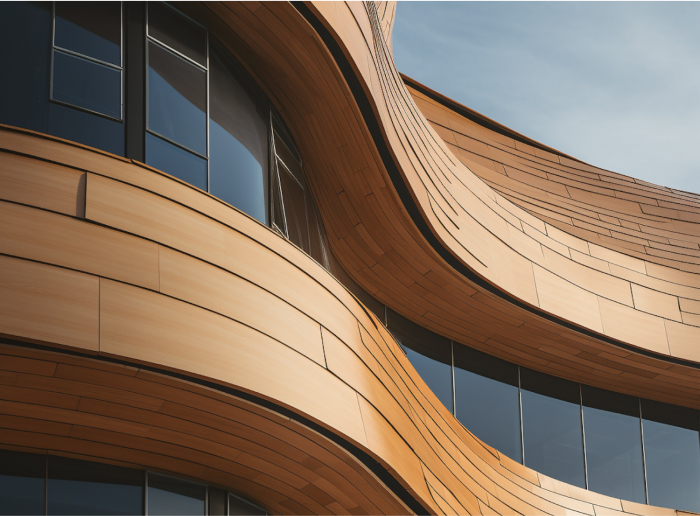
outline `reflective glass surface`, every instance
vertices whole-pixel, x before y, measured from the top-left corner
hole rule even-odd
[[[166,516],[185,515],[189,516],[205,514],[205,507],[206,487],[201,485],[178,479],[152,474],[148,474],[148,507],[147,514],[152,515],[161,515]]]
[[[0,515],[43,515],[45,511],[44,505],[45,487],[46,456],[42,455],[0,450]]]
[[[48,467],[48,495],[47,506],[49,515],[140,515],[143,511],[143,481],[144,475],[142,471],[109,465],[53,456],[49,456]]]
[[[440,401],[446,406],[449,411],[453,412],[452,350],[452,346],[449,340],[421,327],[391,310],[387,308],[387,326],[397,338],[414,368]]]
[[[151,166],[165,172],[191,184],[203,190],[207,190],[207,161],[193,154],[147,132],[146,137],[146,163]]]
[[[582,393],[589,490],[615,497],[645,504],[644,472],[643,467],[641,429],[639,411],[639,399],[633,397],[587,386],[582,386]]]
[[[121,7],[120,2],[55,2],[55,9],[56,16],[54,45],[116,65],[121,65]]]
[[[289,240],[291,241],[304,251],[308,252],[308,235],[306,213],[305,193],[301,186],[292,176],[282,163],[278,163],[279,177],[284,205],[284,209]]]
[[[49,89],[49,78],[51,47],[51,4],[47,2],[0,2],[0,50],[0,67],[3,71],[0,76],[0,123],[29,129],[45,133],[47,129],[47,120]]]
[[[455,365],[455,387],[456,417],[481,440],[518,462],[522,462],[518,384],[518,369],[515,365],[455,343],[453,348]]]
[[[229,497],[229,515],[233,516],[244,515],[267,515],[266,511],[263,510],[256,506],[251,504],[244,500],[234,495],[230,494]]]
[[[698,433],[698,411],[642,399],[642,413],[647,479],[650,505],[700,512],[700,437]]]
[[[211,49],[210,90],[210,193],[247,213],[263,223],[267,223],[266,201],[268,160],[268,116],[265,106],[244,87],[241,80],[242,71],[226,56],[226,52],[213,45]]]
[[[524,457],[526,466],[551,477],[585,489],[585,482],[579,385],[568,381],[523,368],[521,368],[522,408],[524,451]]]
[[[124,156],[124,123],[108,119],[82,111],[54,103],[50,103],[49,108],[49,114],[48,133],[65,139],[77,142],[118,155]]]
[[[121,71],[112,68],[58,51],[54,51],[53,87],[52,98],[72,105],[80,107],[115,118],[121,119]]]
[[[148,34],[175,50],[204,66],[207,66],[206,55],[206,49],[207,41],[206,30],[166,5],[159,2],[150,2],[148,6]]]
[[[207,95],[206,72],[153,43],[148,42],[148,128],[165,137],[206,157],[206,101]]]

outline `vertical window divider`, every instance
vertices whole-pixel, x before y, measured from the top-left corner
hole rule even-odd
[[[525,455],[524,442],[523,419],[522,397],[521,388],[521,367],[517,365],[518,379],[518,390],[519,412],[520,429],[521,445],[521,460],[522,465],[525,465]]]
[[[148,516],[148,482],[149,476],[148,471],[145,471],[144,474],[145,478],[144,485],[143,499],[144,507],[144,516]]]
[[[644,480],[645,496],[646,504],[649,505],[649,498],[647,480],[646,460],[645,449],[645,445],[643,425],[643,416],[642,411],[641,398],[638,398],[639,410],[639,417],[640,429],[642,452],[642,460]]]
[[[48,457],[48,453],[46,453],[45,456],[45,474],[44,497],[44,514],[48,516]]]
[[[49,102],[52,98],[53,100],[54,74],[55,37],[56,27],[56,12],[55,1],[51,2],[52,8],[52,23],[51,46],[50,60],[49,81]]]
[[[586,448],[585,431],[584,414],[583,410],[582,395],[582,387],[579,382],[579,392],[580,412],[581,422],[582,438],[583,456],[584,474],[585,488],[588,489],[588,481],[587,458]]]
[[[207,175],[207,192],[211,192],[210,183],[210,108],[210,62],[209,39],[209,31],[206,30],[206,92],[206,141]]]

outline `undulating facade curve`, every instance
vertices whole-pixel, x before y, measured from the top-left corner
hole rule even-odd
[[[391,34],[397,7],[394,2],[17,3],[0,5],[0,63],[5,71],[0,116],[0,514],[676,514],[700,510],[700,310],[698,195],[660,187],[593,167],[508,129],[398,73],[392,59]]]

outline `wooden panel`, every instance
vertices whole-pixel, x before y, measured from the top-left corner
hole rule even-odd
[[[51,163],[39,161],[28,157],[3,152],[0,158],[0,199],[34,206],[78,217],[84,217],[85,195],[85,172],[73,170]]]
[[[158,248],[157,244],[117,231],[112,230],[80,220],[24,206],[16,205],[0,201],[0,219],[4,222],[0,227],[0,252],[33,260],[45,262],[104,276],[154,289],[158,289]]]
[[[365,443],[364,433],[354,392],[336,379],[322,367],[313,363],[301,354],[261,333],[232,320],[191,305],[155,293],[107,280],[101,280],[100,293],[100,352],[124,357],[186,371],[227,383],[258,393],[311,415],[330,427],[340,430],[359,443]]]
[[[167,248],[160,248],[160,292],[186,301],[230,317],[287,345],[310,358],[325,367],[324,353],[320,325],[283,300],[245,280],[204,262]]]
[[[587,327],[603,333],[597,296],[576,286],[540,267],[535,267],[534,272],[540,306],[546,310],[565,315],[567,319]]]
[[[600,311],[605,334],[625,342],[638,342],[647,349],[664,354],[669,354],[669,349],[664,328],[664,320],[658,317],[653,318],[643,317],[640,313],[629,307],[604,299],[600,299]]]
[[[169,201],[161,197],[110,179],[89,173],[87,180],[86,197],[86,218],[90,220],[144,237],[202,257],[213,263],[221,263],[223,259],[223,226],[189,209]]]
[[[98,340],[99,278],[90,275],[6,256],[0,256],[0,334],[56,343],[92,351],[98,351]]]

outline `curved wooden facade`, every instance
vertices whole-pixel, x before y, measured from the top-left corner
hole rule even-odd
[[[0,384],[0,445],[5,448],[73,456],[180,474],[239,492],[276,514],[619,514],[676,514],[672,511],[614,499],[558,482],[518,464],[479,441],[449,413],[422,381],[383,324],[328,272],[277,233],[212,196],[143,164],[28,131],[0,128]],[[692,262],[700,237],[693,220],[697,196],[654,186],[586,165],[506,130],[473,122],[462,108],[419,85],[409,90],[393,65],[390,42],[394,3],[210,3],[186,5],[186,10],[215,34],[259,82],[294,134],[335,256],[356,282],[388,307],[443,336],[539,371],[628,394],[700,408],[699,329],[700,284]]]

